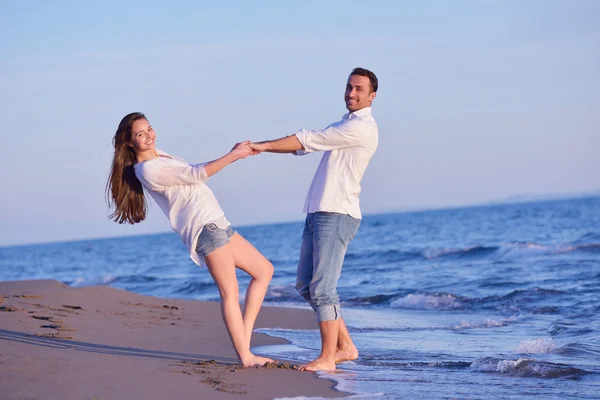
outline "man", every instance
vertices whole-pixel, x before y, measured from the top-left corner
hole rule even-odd
[[[357,359],[358,353],[341,315],[337,285],[348,244],[354,237],[359,227],[362,216],[359,205],[360,182],[371,158],[378,146],[378,127],[371,113],[371,105],[376,96],[378,81],[374,73],[362,68],[354,68],[347,81],[344,99],[348,113],[339,121],[322,130],[311,131],[302,129],[293,135],[274,140],[250,144],[256,153],[265,152],[306,154],[316,151],[325,151],[307,194],[304,210],[307,214],[303,235],[297,274],[296,288],[317,313],[322,341],[322,350],[319,358],[299,368],[306,371],[335,370],[335,362]]]

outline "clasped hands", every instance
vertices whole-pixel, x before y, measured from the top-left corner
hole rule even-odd
[[[237,159],[243,159],[249,156],[257,155],[264,151],[264,146],[260,143],[256,143],[248,141],[236,143],[230,152],[236,155]]]

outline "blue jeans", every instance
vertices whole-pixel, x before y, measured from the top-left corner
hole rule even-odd
[[[230,227],[224,229],[220,228],[214,223],[208,223],[203,228],[199,236],[196,247],[196,251],[199,255],[199,256],[204,258],[213,252],[229,243],[230,239],[236,232]]]
[[[344,214],[325,212],[316,212],[307,215],[303,233],[297,276],[296,288],[300,295],[306,299],[316,313],[319,322],[337,320],[341,318],[339,299],[337,292],[337,285],[341,272],[343,262],[349,242],[353,239],[357,232],[361,221]]]

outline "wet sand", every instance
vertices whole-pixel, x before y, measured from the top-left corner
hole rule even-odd
[[[340,397],[346,394],[333,390],[334,382],[317,378],[314,373],[296,371],[290,362],[245,369],[237,365],[237,359],[222,321],[218,303],[186,300],[164,299],[141,295],[105,286],[73,288],[53,280],[0,282],[0,398],[5,399],[263,399],[303,396]],[[311,311],[263,306],[255,327],[277,327],[293,329],[318,329],[314,315]],[[251,346],[285,343],[281,340],[254,333]]]

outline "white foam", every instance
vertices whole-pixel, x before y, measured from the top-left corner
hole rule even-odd
[[[526,340],[521,342],[518,347],[518,352],[521,353],[539,354],[548,353],[555,349],[556,345],[551,338],[537,338],[539,339]]]
[[[426,249],[423,253],[424,257],[427,259],[433,259],[438,258],[445,255],[449,255],[459,253],[462,251],[465,251],[465,249],[453,248],[440,248],[436,249]]]
[[[532,375],[544,377],[548,376],[554,372],[558,372],[557,369],[543,363],[537,362],[531,359],[519,359],[515,361],[509,360],[503,360],[498,363],[498,372],[505,373],[520,373],[524,375]]]
[[[524,376],[534,376],[552,378],[556,378],[576,375],[582,372],[582,371],[567,365],[554,364],[541,361],[537,361],[533,359],[521,358],[514,360],[507,359],[507,360],[491,358],[477,359],[471,364],[470,368],[475,371],[482,372],[497,372],[505,374],[514,374]]]
[[[497,371],[503,373],[515,371],[519,369],[527,366],[531,360],[527,359],[519,359],[515,360],[500,360],[497,364]]]
[[[462,321],[457,325],[452,328],[458,330],[463,329],[482,328],[501,327],[506,325],[517,320],[517,316],[512,316],[510,317],[497,320],[491,318],[487,318],[486,320],[476,322],[466,321]]]
[[[109,284],[115,281],[118,277],[111,275],[104,276],[97,276],[92,278],[88,278],[82,277],[76,278],[72,284],[72,286],[77,287],[103,285]]]
[[[484,359],[480,359],[476,360],[471,364],[470,369],[480,372],[499,372],[503,373],[514,372],[518,370],[522,370],[526,368],[533,360],[529,359],[522,359],[512,360]]]
[[[268,288],[267,297],[278,298],[284,295],[292,293],[296,293],[293,285],[275,285]]]
[[[427,309],[450,310],[460,308],[462,305],[455,295],[449,294],[434,295],[410,294],[402,298],[394,300],[390,303],[390,307],[395,308],[418,309]]]

